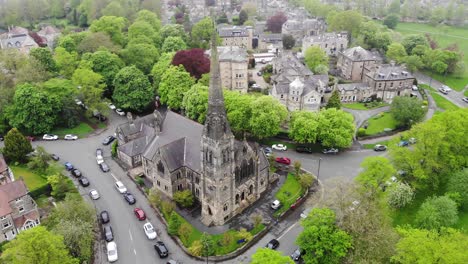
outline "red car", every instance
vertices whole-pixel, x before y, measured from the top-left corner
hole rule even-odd
[[[288,165],[292,162],[291,161],[289,158],[283,157],[278,157],[274,160],[276,160],[276,162]]]
[[[143,210],[139,208],[135,208],[134,211],[136,217],[141,221],[145,220],[146,218],[146,216]]]

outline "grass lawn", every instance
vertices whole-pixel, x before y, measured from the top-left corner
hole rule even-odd
[[[74,134],[78,136],[79,137],[83,137],[92,132],[93,130],[93,128],[89,125],[87,123],[81,122],[79,125],[73,128],[58,128],[52,131],[51,134],[55,134],[61,137],[62,137],[66,134]]]
[[[368,119],[368,126],[366,130],[366,135],[374,135],[383,132],[385,128],[395,129],[397,126],[397,122],[389,112],[384,112]]]
[[[381,103],[378,105],[370,107],[366,107],[365,104],[366,103],[344,103],[343,102],[342,107],[355,110],[368,110],[377,108],[382,107],[387,105],[389,104]]]
[[[466,91],[465,89],[464,96],[468,97],[468,88]]]
[[[374,149],[374,146],[379,144],[380,145],[384,145],[388,147],[389,142],[391,141],[388,140],[384,140],[386,141],[381,141],[376,143],[370,144],[365,144],[362,146],[366,149]]]
[[[293,173],[289,173],[286,180],[275,195],[276,198],[281,202],[281,206],[274,214],[275,217],[279,216],[282,213],[289,209],[291,205],[295,203],[298,198],[304,193],[304,190],[297,179]]]
[[[396,31],[401,33],[402,35],[430,33],[432,38],[438,43],[440,47],[444,48],[451,44],[456,43],[460,49],[464,54],[463,60],[466,66],[468,63],[468,28],[462,28],[446,26],[442,27],[435,27],[428,24],[416,23],[401,23],[396,26]],[[442,82],[454,89],[460,91],[468,84],[468,66],[465,70],[464,76],[460,78],[453,76],[444,77],[440,75],[433,74],[433,78]]]
[[[459,108],[458,106],[454,104],[438,93],[433,91],[430,92],[437,106],[438,107],[445,110],[455,110]]]
[[[31,171],[27,168],[22,166],[10,166],[10,167],[14,174],[15,178],[16,179],[20,179],[18,178],[22,177],[26,185],[30,191],[34,190],[45,185],[47,182],[47,180],[41,176]]]

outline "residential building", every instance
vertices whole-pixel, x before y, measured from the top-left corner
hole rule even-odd
[[[375,95],[374,90],[370,88],[370,86],[366,83],[349,83],[345,84],[337,84],[336,88],[340,94],[341,102],[359,102],[374,95]]]
[[[275,50],[281,50],[283,46],[282,43],[282,34],[264,33],[265,34],[260,34],[258,37],[258,47],[256,47],[260,50],[270,50],[268,51]]]
[[[223,25],[219,25],[217,30],[220,38],[221,38],[223,46],[237,46],[245,48],[249,50],[253,49],[252,48],[253,36],[253,28],[250,26],[239,26]]]
[[[39,46],[34,40],[34,39],[27,34],[18,34],[4,33],[0,38],[0,49],[8,49],[12,48],[16,49],[22,53],[25,54],[29,54],[30,50],[34,48],[38,48]]]
[[[344,51],[348,45],[348,34],[345,32],[340,33],[333,32],[329,33],[324,33],[319,35],[313,36],[305,37],[302,43],[302,53],[305,57],[305,52],[309,47],[314,46],[318,46],[327,53],[328,56],[336,56],[340,52]]]
[[[55,44],[56,41],[61,34],[61,31],[55,27],[51,26],[46,26],[41,29],[41,30],[37,32],[38,35],[46,40],[47,46],[51,48],[54,48]]]
[[[325,20],[320,18],[316,19],[294,20],[289,20],[284,23],[282,27],[282,35],[288,34],[294,37],[296,41],[296,45],[302,45],[302,41],[305,37],[312,36],[320,35],[326,31],[326,24]]]
[[[366,66],[364,70],[364,75],[363,82],[367,83],[372,90],[375,95],[379,98],[386,102],[391,103],[391,102],[395,96],[410,96],[412,87],[414,82],[415,78],[411,73],[401,66],[396,65],[392,64],[384,64],[380,65]]]
[[[8,166],[2,154],[0,152],[0,185],[4,185],[6,184],[14,181],[14,177],[13,173],[9,167]]]
[[[383,61],[382,57],[378,52],[374,51],[370,51],[366,50],[359,46],[357,47],[350,48],[338,53],[338,57],[337,66],[340,76],[346,79],[354,81],[362,81],[364,76],[364,67],[368,67],[379,64]]]
[[[34,227],[40,224],[40,216],[35,202],[28,193],[28,189],[27,188],[22,180],[17,180],[0,186],[0,216],[1,232],[4,236],[0,236],[0,242],[14,239],[16,235],[23,231]]]
[[[219,46],[218,50],[222,87],[231,90],[238,91],[242,93],[247,93],[248,89],[248,55],[246,49],[241,47],[235,46]],[[208,55],[210,52],[208,50]]]

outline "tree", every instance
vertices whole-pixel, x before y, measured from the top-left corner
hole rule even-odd
[[[399,21],[399,16],[396,14],[389,14],[384,18],[383,25],[384,25],[391,29],[395,29]]]
[[[251,216],[251,219],[254,224],[254,228],[258,227],[261,223],[262,224],[263,219],[262,215],[258,213],[259,214],[255,214]]]
[[[70,128],[74,127],[79,124],[79,117],[82,110],[76,103],[74,100],[79,91],[74,83],[71,80],[59,78],[52,78],[43,83],[40,88],[42,90],[48,94],[52,94],[57,97],[60,101],[59,106],[57,106],[61,108],[57,120],[56,125],[61,127]]]
[[[420,57],[415,55],[413,55],[406,57],[406,59],[404,61],[405,64],[409,71],[414,72],[422,68],[423,67],[423,63]]]
[[[393,0],[390,4],[388,8],[387,12],[391,14],[399,14],[400,12],[400,7],[401,3],[400,0]]]
[[[392,37],[388,31],[385,27],[373,21],[369,21],[361,24],[359,31],[359,39],[361,39],[362,37],[363,47],[369,49],[375,48],[381,51],[385,52],[392,41]]]
[[[328,66],[323,64],[321,64],[317,65],[314,69],[313,72],[315,72],[315,74],[327,74],[329,70]]]
[[[210,71],[210,60],[206,56],[203,49],[194,48],[196,49],[184,50],[178,51],[174,56],[172,61],[172,65],[177,66],[182,65],[189,74],[196,79],[200,79],[202,75]]]
[[[466,191],[468,187],[468,168],[467,170],[466,168],[462,170],[457,172],[450,176],[449,181],[448,179],[447,191],[450,193],[458,193],[460,196],[460,204],[462,208],[467,208],[468,206],[468,194]]]
[[[253,236],[253,235],[244,228],[240,228],[238,232],[237,233],[237,238],[240,240],[248,241],[252,240]]]
[[[402,44],[395,42],[389,45],[386,54],[386,56],[390,59],[394,60],[398,63],[404,62],[406,58],[407,54]]]
[[[188,243],[188,240],[193,231],[193,229],[191,225],[189,223],[185,222],[181,224],[178,230],[178,235],[185,245],[186,244]]]
[[[194,85],[184,94],[182,102],[182,106],[181,106],[184,110],[185,115],[191,119],[203,124],[205,120],[208,104],[208,87],[198,83]]]
[[[333,11],[328,14],[326,19],[328,26],[328,30],[333,31],[348,31],[354,37],[356,37],[359,31],[360,25],[364,21],[364,17],[358,12],[353,10],[340,11],[342,12]]]
[[[8,161],[19,162],[24,162],[28,159],[26,155],[33,151],[30,141],[25,138],[24,135],[15,128],[12,128],[7,134],[4,139],[4,144],[3,153]]]
[[[201,237],[200,239],[202,247],[202,256],[209,256],[214,254],[215,250],[215,243],[211,235],[208,234],[204,232]]]
[[[431,197],[426,199],[419,209],[417,213],[415,221],[417,225],[421,228],[430,229],[438,229],[442,227],[448,227],[452,226],[457,223],[458,219],[458,212],[456,203],[447,196],[442,196],[438,197]]]
[[[295,176],[298,177],[300,174],[302,165],[300,161],[295,161],[293,164]]]
[[[255,99],[254,97],[247,94],[241,94],[237,92],[233,91],[225,90],[224,93],[227,116],[231,128],[234,132],[242,135],[246,132],[250,131],[250,120],[252,116],[252,104]]]
[[[154,91],[147,77],[138,69],[134,66],[130,66],[121,69],[117,74],[114,80],[114,85],[115,89],[112,97],[115,104],[120,107],[127,110],[139,112],[143,111],[154,99]]]
[[[71,78],[72,75],[75,70],[78,63],[78,54],[75,52],[70,52],[66,51],[66,49],[61,47],[57,47],[55,50],[54,59],[55,61],[60,74],[67,78]]]
[[[407,184],[403,182],[398,182],[390,188],[388,194],[388,203],[390,207],[397,209],[404,208],[404,207],[412,202],[414,198],[414,191],[412,187]]]
[[[181,37],[187,44],[188,39],[183,26],[179,24],[166,24],[160,29],[161,40],[165,40],[168,36]]]
[[[100,19],[96,20],[91,24],[90,29],[91,32],[103,32],[109,35],[114,43],[121,45],[124,44],[123,30],[127,23],[126,19],[122,17],[110,16],[102,16]]]
[[[307,173],[302,173],[304,174],[300,174],[298,180],[303,189],[307,189],[311,187],[315,179],[316,178],[312,175]]]
[[[85,57],[84,59],[89,60],[92,64],[92,70],[96,73],[100,74],[103,78],[108,88],[107,89],[108,95],[111,95],[113,90],[113,82],[116,75],[121,69],[125,66],[123,61],[116,55],[106,50],[99,50]]]
[[[167,38],[164,41],[162,48],[162,52],[164,53],[173,52],[186,49],[187,47],[186,43],[179,37],[173,37],[171,36]]]
[[[159,208],[162,202],[161,192],[156,188],[154,186],[152,189],[151,187],[148,197],[148,199],[151,205],[156,208]]]
[[[189,251],[192,255],[197,256],[202,256],[203,246],[200,240],[195,240],[194,242],[193,240],[191,247],[190,245]]]
[[[151,71],[150,76],[151,76],[153,80],[153,84],[156,90],[158,90],[159,84],[164,73],[169,67],[171,65],[173,57],[176,54],[173,52],[169,53],[163,53],[160,57],[157,63],[155,63]]]
[[[252,256],[252,260],[249,264],[261,264],[265,263],[274,264],[294,264],[294,261],[288,256],[283,256],[280,252],[267,248],[259,248]]]
[[[340,109],[341,109],[341,100],[339,92],[335,89],[332,94],[328,101],[327,105],[326,106],[327,109],[331,108]]]
[[[369,157],[365,158],[361,165],[363,171],[357,176],[356,181],[361,185],[363,192],[370,191],[372,196],[376,193],[381,189],[384,190],[386,182],[390,180],[390,179],[396,172],[388,159],[384,157]]]
[[[336,147],[340,148],[349,147],[352,143],[355,128],[352,115],[341,110],[338,110],[334,108],[329,108],[331,109],[326,109],[319,112],[319,120],[320,128],[318,138],[323,146],[328,147]]]
[[[208,49],[212,34],[215,29],[214,28],[214,24],[210,16],[207,16],[195,24],[192,28],[191,34],[192,38],[192,43],[194,47],[205,49]]]
[[[64,239],[61,235],[56,235],[46,230],[42,225],[34,228],[24,231],[17,235],[17,237],[5,246],[5,249],[0,259],[3,263],[19,264],[26,263],[49,264],[78,264],[78,260],[71,257],[64,244]]]
[[[48,94],[34,86],[30,84],[20,84],[22,85],[17,85],[12,105],[7,110],[7,115],[11,126],[12,126],[33,134],[49,133],[56,123],[58,113],[60,109],[60,104],[58,98],[52,94]]]
[[[101,99],[103,94],[105,85],[103,78],[100,74],[96,73],[89,69],[83,68],[78,68],[74,73],[72,78],[73,83],[79,88],[79,93],[82,99],[84,104],[89,107],[89,111],[97,110],[102,113],[106,109]]]
[[[174,201],[183,207],[190,207],[193,205],[194,199],[192,192],[189,190],[185,190],[183,191],[179,191],[175,192],[173,197]]]
[[[292,35],[288,34],[284,34],[282,38],[283,43],[283,47],[288,50],[292,49],[294,47],[295,43],[295,39]]]
[[[272,97],[268,96],[262,96],[255,99],[251,104],[251,113],[252,115],[249,122],[250,128],[250,132],[256,137],[260,139],[273,136],[279,133],[280,129],[280,125],[285,121],[288,113],[284,105],[283,105],[277,100]]]
[[[45,151],[45,149],[41,146],[37,146],[34,153],[36,153],[30,159],[27,165],[30,170],[36,171],[40,173],[40,174],[44,174],[49,165],[49,163],[48,163],[51,159],[51,155]]]
[[[468,236],[455,229],[448,228],[440,231],[420,229],[409,229],[397,228],[398,232],[402,237],[396,247],[396,254],[392,257],[392,261],[399,263],[465,263],[468,258],[468,253],[466,249],[468,246]]]
[[[150,72],[154,64],[159,58],[159,51],[153,45],[144,43],[138,44],[133,43],[128,45],[121,53],[123,59],[127,65],[135,65],[139,69],[146,74]]]
[[[44,68],[46,70],[50,72],[54,72],[58,69],[57,68],[56,64],[53,58],[51,50],[48,48],[32,48],[30,52],[30,56],[32,57],[41,64]]]
[[[412,54],[413,49],[417,46],[420,45],[425,47],[429,47],[428,41],[427,41],[426,37],[420,34],[414,34],[412,35],[408,35],[404,37],[401,43],[404,47],[406,51],[408,54]]]
[[[168,233],[171,235],[176,235],[182,223],[182,222],[179,215],[174,211],[173,211],[170,216],[168,228]]]
[[[164,200],[163,202],[162,200],[161,207],[162,209],[165,214],[170,214],[174,211],[175,207],[175,203],[171,202],[173,201],[168,201]]]
[[[312,46],[308,48],[307,48],[305,52],[304,58],[306,65],[310,68],[308,69],[313,70],[319,65],[328,65],[328,57],[325,51],[323,50],[318,46]]]
[[[151,25],[151,26],[157,33],[161,28],[161,22],[158,17],[155,13],[148,10],[140,10],[137,14],[137,19],[136,17],[135,21],[143,21]]]
[[[234,236],[232,232],[225,232],[223,235],[222,240],[221,242],[223,246],[227,247],[228,246],[233,242],[234,238]]]
[[[159,86],[158,93],[160,97],[161,103],[167,104],[171,108],[176,110],[181,108],[184,94],[190,89],[195,82],[188,72],[186,72],[182,66],[170,66],[163,75]]]
[[[290,122],[289,137],[296,142],[301,143],[316,143],[319,132],[319,121],[318,114],[313,112],[307,111],[297,111],[292,113],[291,121]]]
[[[391,113],[400,126],[405,127],[410,127],[417,122],[421,121],[425,114],[423,107],[422,101],[416,98],[410,97],[397,97],[393,99],[391,106]]]
[[[51,187],[52,190],[51,195],[57,200],[64,200],[68,193],[76,193],[78,192],[71,179],[61,174],[56,174],[47,177],[47,182]]]
[[[269,18],[268,19],[266,23],[266,30],[271,32],[274,33],[281,33],[283,24],[287,21],[287,19],[286,15],[282,12],[277,12],[276,14]]]
[[[305,229],[297,238],[296,243],[305,253],[302,257],[305,263],[340,263],[340,260],[346,255],[348,250],[352,247],[352,238],[347,233],[340,229],[335,224],[335,215],[332,210],[325,208],[321,209],[315,207],[309,214],[309,216],[301,223]]]
[[[81,54],[88,53],[92,53],[97,51],[106,49],[112,52],[119,52],[122,47],[114,43],[113,42],[108,34],[104,32],[96,32],[94,33],[90,33],[85,36],[80,42],[77,47],[77,51]]]
[[[246,10],[242,9],[239,14],[239,25],[243,25],[248,19],[249,18],[248,14]]]
[[[134,42],[133,41],[141,38],[142,37],[148,38],[149,42],[145,44],[147,44],[157,45],[161,42],[161,38],[158,34],[158,30],[157,32],[154,27],[149,23],[145,21],[139,20],[137,20],[129,27],[128,32],[128,37],[130,42]],[[139,44],[137,43],[139,42],[135,43],[133,44]]]

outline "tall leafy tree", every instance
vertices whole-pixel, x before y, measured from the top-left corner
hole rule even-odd
[[[112,97],[116,105],[124,109],[139,112],[143,111],[154,99],[154,90],[151,85],[147,77],[138,69],[134,66],[128,66],[120,70],[115,77],[114,82],[114,92]]]
[[[421,34],[416,34],[412,35],[408,35],[404,37],[401,43],[404,47],[406,51],[408,54],[412,54],[413,49],[417,46],[420,45],[425,47],[429,47],[429,44],[425,36]]]
[[[104,16],[97,20],[96,20],[91,24],[90,29],[93,32],[103,32],[109,35],[114,43],[121,45],[124,44],[124,39],[123,30],[127,23],[126,19],[122,17],[110,16]]]
[[[246,10],[242,9],[239,14],[239,25],[243,25],[248,19],[248,14]]]
[[[48,48],[35,48],[30,50],[30,56],[36,59],[47,71],[52,72],[56,71],[57,67],[55,62],[53,58],[51,50]]]
[[[326,109],[319,112],[319,121],[321,128],[320,127],[319,139],[323,146],[330,147],[338,147],[340,148],[349,147],[352,143],[355,127],[352,115],[341,110],[338,110],[334,108],[329,108],[331,109]]]
[[[191,34],[192,38],[192,45],[195,47],[204,49],[208,49],[212,34],[215,29],[214,28],[214,24],[211,18],[212,17],[207,16],[195,24],[192,28]]]
[[[154,46],[150,44],[140,43],[142,44],[137,44],[129,44],[121,53],[123,59],[127,65],[134,65],[146,74],[150,72],[154,64],[159,58],[159,53],[158,49]]]
[[[268,96],[262,96],[255,99],[251,104],[252,114],[249,125],[250,127],[250,132],[256,137],[261,139],[262,138],[270,137],[278,134],[280,130],[280,127],[287,117],[287,111],[284,105],[283,105],[277,100],[272,97]]]
[[[246,132],[250,131],[250,120],[252,116],[252,104],[255,99],[254,97],[247,94],[240,94],[234,91],[225,90],[224,93],[227,116],[231,128],[235,133],[242,134]]]
[[[61,47],[57,47],[55,50],[54,59],[55,61],[60,74],[67,78],[71,78],[72,75],[76,68],[78,64],[78,54],[75,52],[68,52],[65,48]]]
[[[208,103],[208,87],[200,84],[195,84],[185,93],[183,98],[182,105],[183,110],[184,108],[185,115],[191,119],[196,121],[200,123],[204,123],[206,116],[207,109]]]
[[[186,71],[190,73],[191,76],[197,79],[200,79],[202,75],[210,71],[210,61],[205,54],[205,50],[196,48],[195,49],[185,50],[178,51],[174,56],[172,61],[172,65],[176,66],[183,65]]]
[[[147,37],[147,38],[152,41],[149,44],[157,45],[161,41],[157,31],[156,30],[149,22],[146,22],[142,20],[137,20],[129,27],[128,32],[128,37],[130,41],[137,39],[140,37]]]
[[[30,142],[16,128],[12,128],[5,137],[5,146],[3,150],[3,153],[9,161],[13,161],[24,162],[27,160],[27,155],[33,150]]]
[[[70,128],[78,125],[79,121],[79,117],[81,110],[74,101],[78,93],[77,87],[71,80],[59,78],[52,78],[43,83],[40,88],[48,94],[51,94],[57,97],[60,101],[59,106],[61,111],[58,113],[57,126]]]
[[[143,21],[150,24],[152,27],[156,32],[160,30],[161,28],[161,22],[158,17],[157,14],[148,10],[140,10],[137,14],[135,21]]]
[[[359,31],[361,24],[364,20],[364,18],[358,11],[352,10],[340,11],[342,12],[333,11],[328,14],[326,19],[328,26],[328,30],[335,31],[347,31],[354,37],[356,37]]]
[[[387,201],[389,206],[396,209],[402,208],[409,204],[413,201],[414,197],[414,191],[412,187],[407,184],[403,182],[398,182],[391,186],[391,187],[388,192],[388,197]]]
[[[285,256],[280,253],[280,252],[267,248],[259,248],[252,256],[252,260],[249,264],[261,264],[265,263],[274,264],[294,264],[294,262],[289,256]]]
[[[331,97],[330,97],[326,106],[327,109],[330,108],[340,109],[341,107],[341,102],[340,95],[338,91],[339,90],[334,90],[332,93]]]
[[[162,52],[164,53],[173,52],[186,49],[187,47],[186,43],[179,37],[174,37],[170,36],[164,40],[164,42],[162,46]]]
[[[113,42],[110,35],[105,32],[91,32],[84,37],[80,42],[77,47],[77,51],[81,54],[89,52],[90,53],[97,52],[95,51],[106,49],[112,52],[118,52],[121,50],[121,46]]]
[[[457,194],[460,196],[460,201],[459,201],[462,208],[467,208],[468,206],[468,192],[465,191],[468,190],[468,168],[467,170],[466,168],[462,170],[454,173],[454,174],[450,176],[447,187],[447,191],[450,193]]]
[[[314,71],[317,66],[319,65],[323,65],[327,66],[328,64],[328,57],[325,51],[323,50],[318,46],[312,46],[308,48],[307,48],[305,52],[304,59],[306,64],[309,68],[310,70]]]
[[[282,28],[283,24],[287,21],[287,18],[285,14],[281,12],[277,12],[276,14],[271,17],[267,19],[266,26],[266,30],[271,32],[274,33],[281,33]]]
[[[99,74],[94,72],[90,69],[84,68],[78,68],[74,73],[72,77],[72,81],[78,88],[78,92],[83,100],[83,103],[88,107],[90,111],[97,110],[101,112],[105,109],[101,99],[104,91],[105,86],[103,77]]]
[[[116,55],[106,50],[101,50],[88,55],[90,56],[85,56],[85,59],[90,61],[92,64],[92,70],[96,73],[100,74],[103,77],[106,84],[109,95],[111,95],[113,90],[113,81],[116,75],[119,71],[121,69],[125,66],[122,60]]]
[[[404,62],[406,58],[407,54],[403,45],[399,43],[394,42],[389,46],[388,47],[386,54],[386,56],[390,59],[394,60],[398,63]]]
[[[169,36],[180,37],[187,43],[188,39],[183,26],[179,24],[167,24],[162,27],[160,31],[161,39],[164,40]]]
[[[393,99],[391,106],[391,112],[393,116],[399,124],[400,126],[405,127],[410,127],[414,124],[420,121],[424,117],[425,113],[423,108],[422,101],[416,98],[408,97],[397,97]]]
[[[195,82],[188,72],[186,72],[182,66],[170,66],[162,76],[158,91],[160,97],[161,103],[167,104],[170,108],[175,109],[180,109],[182,106],[183,97],[186,92],[195,84]]]
[[[293,48],[295,44],[295,38],[293,36],[289,34],[284,34],[282,38],[283,46],[284,48],[289,50]]]
[[[458,219],[458,213],[457,204],[447,196],[441,196],[439,197],[433,197],[427,198],[418,211],[415,220],[417,225],[422,228],[429,229],[438,229],[442,227],[448,227],[452,226],[457,223]]]
[[[365,158],[361,165],[363,171],[357,176],[356,181],[362,186],[362,191],[366,192],[370,192],[372,196],[379,193],[385,185],[396,172],[390,162],[386,157],[369,157]]]
[[[384,20],[383,24],[389,28],[391,29],[395,29],[399,21],[399,16],[396,14],[388,14],[384,19]]]
[[[315,143],[318,137],[320,126],[317,113],[306,111],[296,111],[298,112],[293,112],[292,117],[290,123],[290,127],[289,134],[290,138],[299,143]]]
[[[151,76],[153,80],[153,84],[156,89],[157,90],[163,74],[168,69],[172,62],[175,53],[173,52],[169,53],[163,53],[159,59],[157,63],[155,63],[151,71],[150,76]]]

